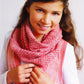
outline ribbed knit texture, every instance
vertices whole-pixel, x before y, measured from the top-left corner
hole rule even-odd
[[[35,64],[45,71],[51,78],[56,84],[62,84],[62,68],[63,60],[66,48],[67,42],[62,39],[62,31],[60,27],[59,26],[59,25],[47,34],[44,37],[42,41],[43,42],[39,42],[34,36],[28,23],[27,22],[20,27],[22,28],[18,28],[14,30],[9,41],[7,49],[7,57],[9,70],[11,70],[13,68],[19,66],[17,65],[21,65],[21,61],[25,63],[33,63]]]

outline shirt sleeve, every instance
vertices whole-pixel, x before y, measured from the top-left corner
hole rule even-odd
[[[2,52],[0,59],[0,84],[7,84],[6,78],[8,70],[7,58],[6,54],[7,46],[9,39],[9,38],[11,34],[11,32],[8,32],[5,38],[3,47]]]
[[[68,42],[67,46],[64,59],[62,71],[63,75],[62,73],[63,78],[62,76],[63,80],[63,84],[79,84],[79,80],[78,75],[76,64],[76,60],[74,52],[74,50],[73,46],[71,46]]]

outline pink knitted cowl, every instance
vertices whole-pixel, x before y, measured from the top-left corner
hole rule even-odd
[[[14,69],[12,68],[19,66],[17,65],[21,65],[21,62],[28,63],[33,63],[35,64],[45,71],[51,78],[56,84],[62,84],[62,68],[63,60],[65,53],[67,42],[62,39],[62,31],[58,24],[55,28],[46,35],[44,35],[44,37],[42,41],[40,42],[35,38],[28,23],[26,22],[25,24],[21,25],[21,28],[18,28],[14,30],[10,38],[7,49],[7,57],[9,70]]]

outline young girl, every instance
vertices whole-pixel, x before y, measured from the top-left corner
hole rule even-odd
[[[75,36],[74,28],[72,23],[71,16],[70,12],[68,8],[68,0],[27,0],[23,8],[21,13],[20,18],[13,32],[9,32],[6,37],[5,43],[3,51],[0,62],[0,81],[2,81],[0,84],[44,84],[79,84],[79,80],[77,74],[76,62],[77,62],[77,66],[79,69],[81,59],[79,59],[77,50],[81,49],[79,46]],[[74,46],[74,50],[73,48]],[[75,55],[74,53],[75,51]]]

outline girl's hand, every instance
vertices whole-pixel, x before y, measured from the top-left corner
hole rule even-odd
[[[35,66],[32,72],[31,73],[30,80],[29,84],[54,84],[53,80],[42,70],[39,68]]]
[[[34,64],[23,64],[25,65],[21,65],[13,69],[7,73],[7,82],[10,83],[28,83],[30,80],[29,81],[30,73],[32,70],[34,66]]]

